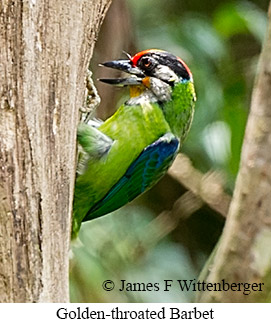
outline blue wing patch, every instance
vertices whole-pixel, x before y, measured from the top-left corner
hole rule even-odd
[[[171,133],[167,133],[152,144],[146,147],[134,162],[130,166],[122,178],[111,188],[107,194],[88,211],[83,221],[87,221],[114,211],[132,200],[145,191],[150,188],[163,176],[174,160],[178,151],[180,144],[179,140]]]

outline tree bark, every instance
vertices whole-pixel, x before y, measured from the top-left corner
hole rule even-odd
[[[225,227],[220,241],[203,272],[201,278],[211,283],[219,282],[223,279],[231,283],[264,283],[261,291],[255,291],[245,296],[243,292],[231,291],[225,292],[221,291],[203,292],[198,295],[197,301],[206,302],[271,302],[271,296],[271,188],[271,94],[271,27],[270,4],[269,11],[269,23],[267,35],[260,58],[258,76],[254,88],[252,96],[251,109],[246,130],[241,159],[240,169],[237,180]]]
[[[76,156],[76,131],[79,118],[79,108],[83,105],[85,76],[100,25],[110,4],[110,0],[77,0],[69,2],[61,0],[35,1],[17,1],[1,0],[0,5],[0,176],[0,302],[65,302],[69,300],[68,281],[68,258]]]

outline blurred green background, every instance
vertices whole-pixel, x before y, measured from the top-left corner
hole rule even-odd
[[[250,104],[251,95],[258,59],[266,29],[268,0],[251,1],[151,0],[114,0],[102,27],[91,65],[95,78],[106,76],[116,72],[97,67],[99,62],[123,57],[122,50],[132,53],[149,48],[158,48],[167,50],[182,58],[190,68],[193,74],[197,95],[196,110],[192,128],[182,150],[191,160],[194,167],[204,173],[211,171],[217,172],[222,180],[226,193],[232,194],[239,165],[241,147]],[[176,285],[168,292],[161,291],[119,292],[120,280],[141,283],[162,283],[164,279],[192,279],[196,278],[220,236],[225,219],[206,204],[195,207],[195,212],[176,221],[164,216],[166,210],[171,210],[175,201],[187,191],[181,184],[167,174],[154,188],[129,205],[107,216],[84,224],[79,235],[80,239],[72,249],[70,268],[70,290],[72,302],[190,302],[193,298],[194,294],[181,292]],[[96,84],[103,102],[97,112],[97,116],[104,119],[111,115],[121,102],[125,101],[127,94],[125,90],[118,90],[107,85]],[[114,280],[116,287],[113,291],[107,292],[102,289],[102,282],[108,279]]]

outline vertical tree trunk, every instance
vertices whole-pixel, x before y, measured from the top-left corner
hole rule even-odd
[[[231,291],[225,292],[221,291],[205,292],[201,293],[197,300],[204,302],[271,302],[271,296],[271,171],[271,71],[271,5],[269,11],[269,23],[268,32],[259,63],[259,71],[252,97],[251,109],[246,130],[242,153],[240,168],[232,201],[223,234],[220,242],[201,277],[209,282],[219,282],[223,279],[230,283],[264,283],[260,291],[255,291],[245,296],[243,292]]]
[[[84,87],[84,80],[98,30],[111,0],[77,0],[68,2],[63,0],[36,1],[32,0],[20,1],[0,0],[0,169],[0,302],[64,302],[69,300],[68,283],[68,258],[70,231],[70,222],[73,194],[76,154],[76,131],[79,115],[79,108],[83,105]]]

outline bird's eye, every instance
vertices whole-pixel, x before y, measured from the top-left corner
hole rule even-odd
[[[142,57],[141,62],[140,60],[140,64],[144,69],[148,70],[151,70],[154,66],[154,62],[152,58],[148,57]]]
[[[151,64],[151,59],[149,58],[143,58],[143,63],[146,68],[148,68]]]

